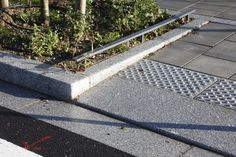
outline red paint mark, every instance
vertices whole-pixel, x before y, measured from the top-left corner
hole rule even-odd
[[[51,138],[51,136],[45,136],[40,139],[36,141],[31,144],[30,144],[26,141],[22,141],[22,143],[25,149],[35,151],[41,151],[41,146],[39,146],[39,144]]]

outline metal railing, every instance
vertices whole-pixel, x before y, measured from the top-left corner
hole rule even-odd
[[[74,60],[78,62],[80,61],[96,55],[104,53],[105,51],[115,47],[124,43],[129,42],[129,41],[138,37],[142,37],[142,41],[144,41],[144,35],[160,28],[161,27],[169,24],[176,21],[177,20],[186,17],[188,18],[189,15],[195,12],[195,10],[190,10],[177,14],[170,18],[156,24],[147,28],[136,32],[132,34],[125,37],[119,39],[113,42],[109,43],[105,45],[90,51],[82,54],[75,57],[74,56]]]

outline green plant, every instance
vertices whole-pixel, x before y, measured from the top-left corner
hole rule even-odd
[[[22,13],[19,15],[21,19],[24,23],[29,23],[30,19],[30,15],[26,13]]]
[[[30,39],[30,43],[29,47],[33,54],[37,56],[52,56],[54,53],[53,49],[54,51],[59,45],[59,37],[57,33],[58,32],[53,32],[50,28],[46,28],[40,27],[36,25],[35,24],[33,32],[31,35]]]
[[[93,13],[96,17],[94,20],[95,25],[95,29],[100,30],[104,33],[112,31],[117,31],[124,35],[129,34],[129,33],[140,29],[153,24],[158,21],[165,19],[168,15],[167,12],[163,11],[157,6],[155,1],[153,0],[97,0],[92,2],[93,9]]]
[[[20,13],[13,16],[12,16],[15,23],[20,24],[18,25],[22,25],[23,24],[24,26],[27,25],[31,27],[35,25],[33,24],[40,24],[39,19],[40,14],[39,9],[35,8],[29,8],[31,9],[26,9],[21,12]]]
[[[20,52],[19,54],[28,57],[39,56],[40,60],[44,61],[46,60],[54,63],[63,60],[69,60],[74,56],[91,50],[112,42],[118,39],[168,18],[170,16],[166,11],[162,11],[156,4],[155,0],[87,0],[86,14],[82,14],[72,8],[73,0],[50,0],[51,4],[50,9],[50,26],[44,28],[41,24],[40,11],[39,7],[33,7],[21,9],[17,9],[13,12],[9,12],[9,16],[12,14],[12,20],[8,20],[8,23],[4,22],[2,23],[3,28],[0,27],[0,44],[1,48],[15,50]],[[105,52],[87,59],[78,64],[74,62],[64,62],[63,67],[73,70],[83,69],[111,55],[117,54],[125,51],[129,48],[138,44],[142,41],[139,38],[131,40],[129,43],[125,43],[115,47]],[[152,39],[161,34],[176,26],[176,22],[166,27],[163,27],[144,36],[146,40]],[[11,0],[11,4],[27,4],[31,0]],[[40,5],[40,0],[32,0],[33,5],[34,4]],[[7,26],[7,30],[3,27]]]
[[[89,10],[86,12],[89,12],[85,15],[84,15],[77,11],[75,11],[71,8],[69,8],[65,15],[64,24],[64,30],[66,34],[67,35],[72,39],[76,41],[76,42],[80,42],[85,39],[88,38],[88,34],[91,32],[92,20],[91,13],[90,15]]]
[[[18,5],[27,4],[27,3],[29,0],[14,0],[10,0],[10,3],[13,5]],[[30,0],[32,2],[32,4],[40,5],[38,4],[40,4],[40,0]]]
[[[101,44],[106,44],[116,40],[121,37],[120,33],[116,31],[117,32],[109,32],[102,36],[99,32],[96,32],[94,36],[95,40]]]
[[[24,45],[28,43],[28,40],[27,35],[26,35],[23,33],[19,31],[13,31],[9,28],[2,26],[0,26],[0,47],[3,47],[8,49],[13,50],[23,51],[24,49]]]
[[[0,26],[0,31],[1,37],[4,36],[9,35],[7,34],[11,34],[11,30],[3,26]]]

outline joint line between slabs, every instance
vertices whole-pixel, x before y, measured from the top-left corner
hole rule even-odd
[[[211,49],[213,48],[211,47],[208,48],[208,49],[202,52],[202,53],[191,59],[187,62],[180,66],[183,68],[190,63],[201,56],[207,52]]]
[[[205,91],[210,88],[218,82],[222,80],[219,79],[217,79],[209,85],[207,86],[199,92],[195,94],[196,95],[192,98],[196,100],[198,99],[195,99]]]
[[[201,1],[202,0],[200,0],[187,6],[177,11],[181,11],[180,12],[193,6]]]
[[[236,82],[236,80],[231,80],[231,76],[232,78],[235,74],[236,76],[236,73],[235,73],[231,75],[230,75],[228,79],[230,81],[232,81]]]
[[[181,154],[177,157],[183,157],[183,155],[184,155],[188,152],[194,148],[194,146],[190,145],[190,147],[183,152],[181,152]]]

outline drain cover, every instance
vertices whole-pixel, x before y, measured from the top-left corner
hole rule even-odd
[[[139,62],[123,71],[122,71],[118,74],[121,78],[122,77],[137,81],[142,83],[147,84],[174,91],[177,93],[187,96],[189,96],[193,97],[200,93],[203,90],[212,84],[217,80],[216,78],[208,75],[192,71],[181,68],[176,67],[149,60],[143,60]]]
[[[208,89],[206,90],[197,97],[197,100],[200,100],[206,102],[212,103],[216,103],[229,108],[236,110],[236,82],[228,80],[222,80],[215,83],[215,84]]]

